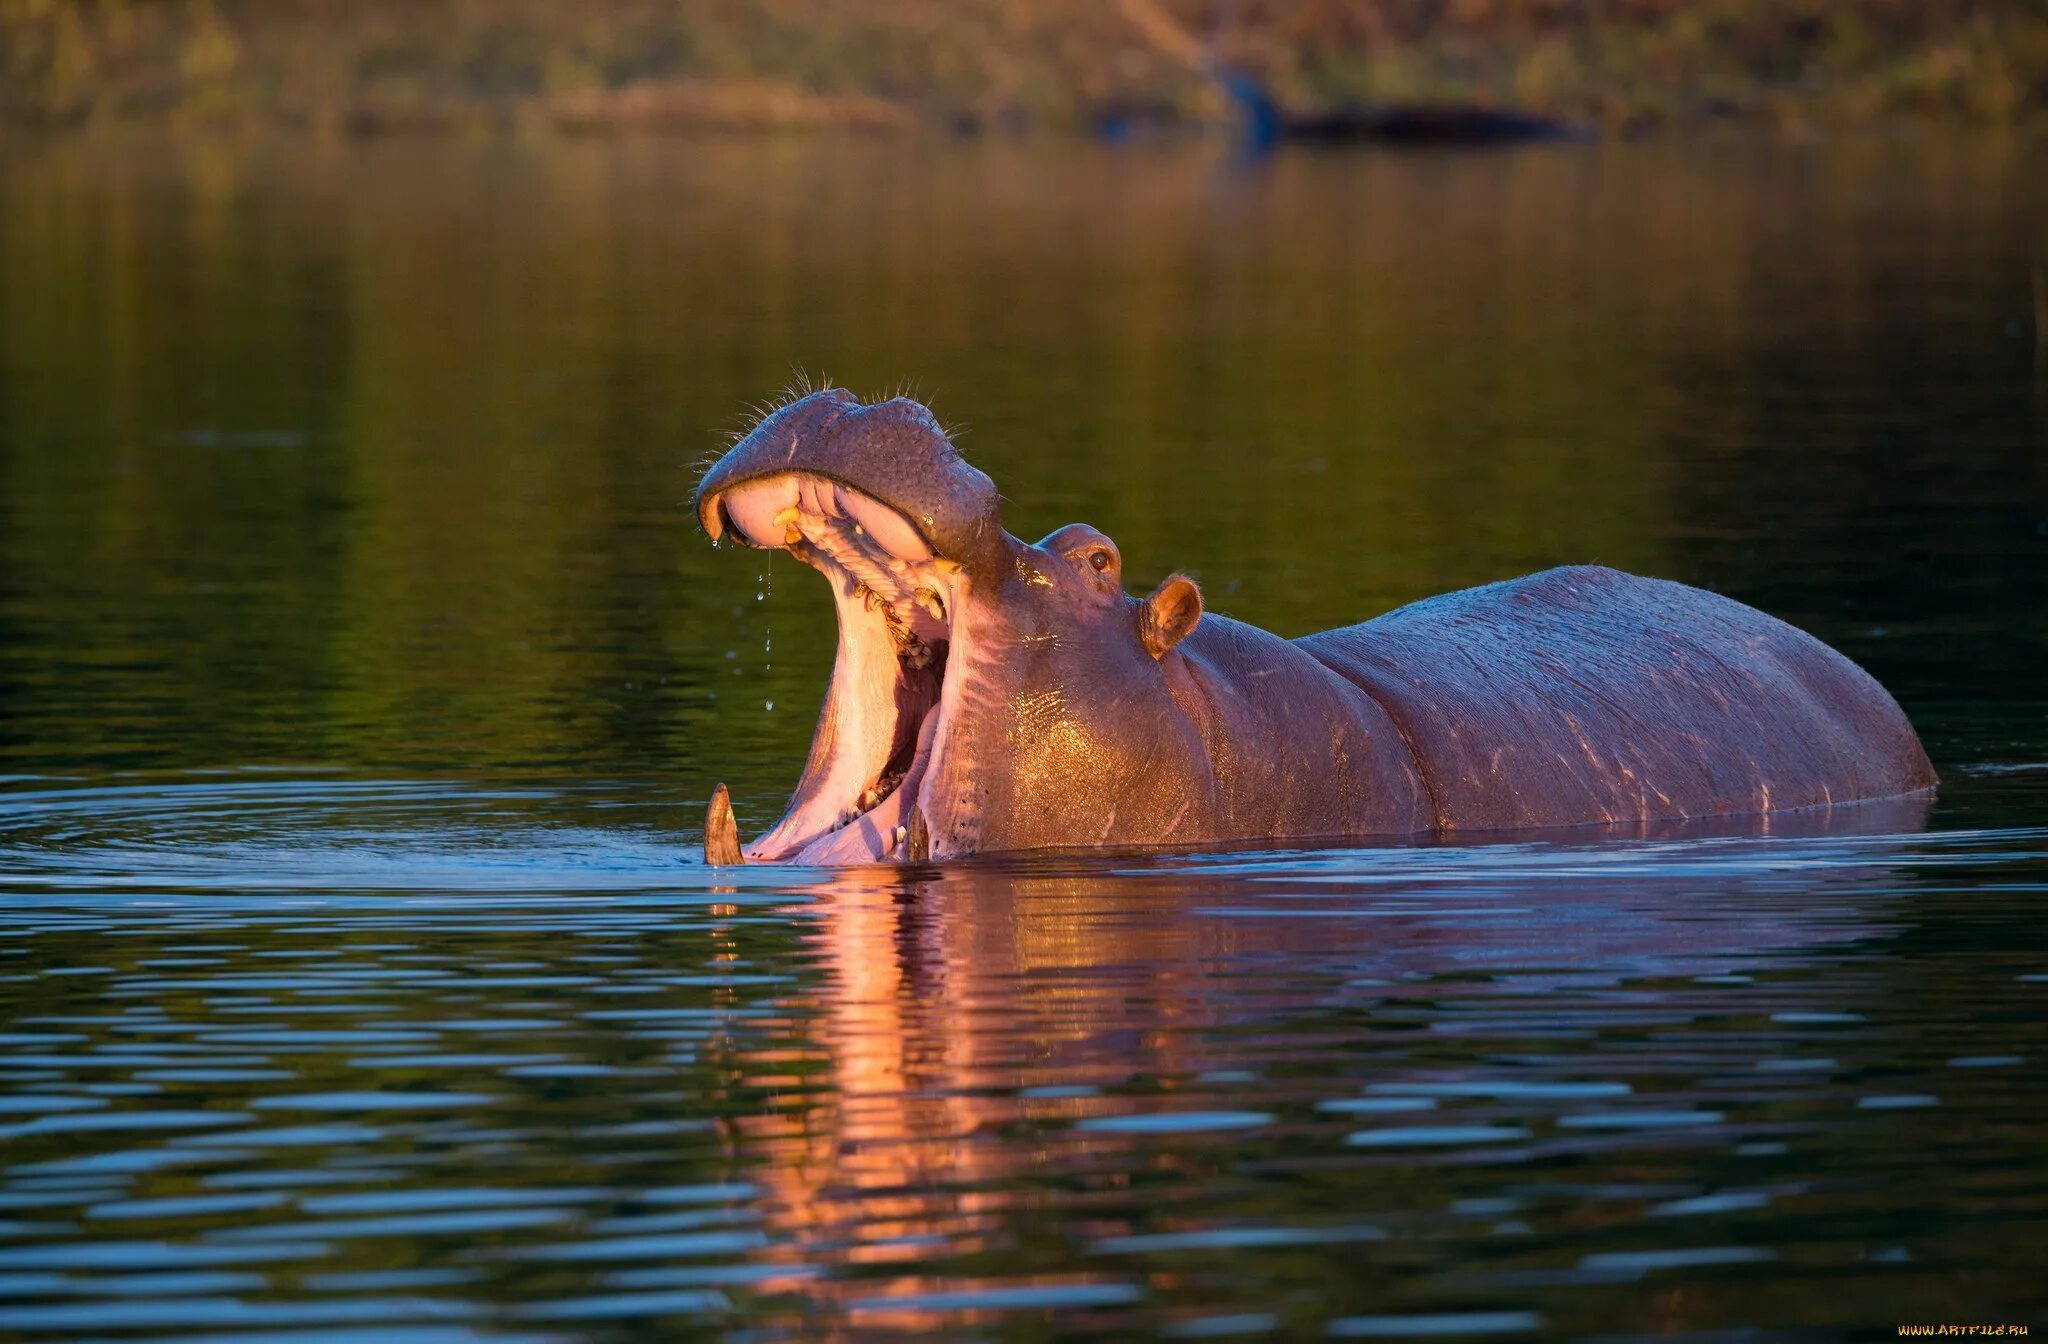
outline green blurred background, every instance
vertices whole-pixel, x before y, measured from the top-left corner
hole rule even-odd
[[[1303,153],[1247,163],[1215,143],[1111,147],[1067,140],[335,138],[142,134],[40,139],[0,159],[0,775],[259,765],[634,781],[639,797],[699,799],[726,776],[752,819],[776,806],[803,755],[834,639],[824,585],[783,557],[709,548],[687,507],[699,466],[799,372],[874,395],[910,382],[1005,491],[1008,526],[1028,539],[1085,519],[1119,539],[1135,588],[1188,569],[1216,609],[1291,635],[1363,619],[1404,601],[1557,563],[1595,561],[1723,589],[1832,639],[1898,691],[1944,765],[2044,749],[2037,703],[2048,613],[2048,420],[2029,278],[2041,255],[2044,179],[2028,141],[1999,133],[1811,148],[1770,141],[1550,147],[1504,154]]]

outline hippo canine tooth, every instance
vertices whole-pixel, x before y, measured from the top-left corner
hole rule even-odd
[[[737,825],[727,788],[722,782],[715,789],[709,804],[704,832],[704,851],[706,863],[711,866],[737,866],[745,862],[740,846]]]

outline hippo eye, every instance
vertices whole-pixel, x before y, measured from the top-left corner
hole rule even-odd
[[[1107,569],[1112,562],[1112,554],[1108,550],[1098,548],[1090,553],[1088,559],[1092,568],[1099,572]]]

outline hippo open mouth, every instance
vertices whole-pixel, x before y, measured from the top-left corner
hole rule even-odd
[[[703,517],[715,540],[724,531],[759,549],[785,549],[823,573],[833,589],[838,628],[838,645],[831,681],[807,765],[782,819],[743,851],[749,860],[824,865],[923,857],[929,845],[918,794],[936,754],[949,668],[955,660],[960,565],[936,555],[909,518],[865,492],[815,473],[798,470],[765,475],[728,488],[707,499]]]

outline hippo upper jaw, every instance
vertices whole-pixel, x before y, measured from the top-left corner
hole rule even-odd
[[[849,485],[807,472],[780,472],[717,492],[709,501],[726,533],[756,548],[787,550],[825,575],[833,590],[839,637],[832,676],[807,765],[782,819],[742,851],[748,861],[825,866],[928,858],[930,806],[924,798],[946,729],[949,673],[963,666],[961,609],[967,597],[964,567],[934,552],[916,526],[898,511]]]
[[[964,460],[928,409],[903,397],[864,406],[843,389],[829,388],[799,398],[767,414],[705,473],[697,489],[695,509],[700,524],[715,542],[732,525],[730,502],[736,489],[777,475],[808,475],[847,488],[880,505],[913,534],[927,551],[969,567],[999,562],[1007,548],[994,481]]]

